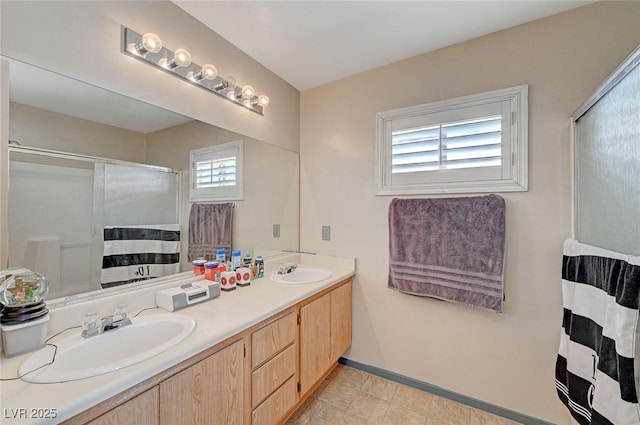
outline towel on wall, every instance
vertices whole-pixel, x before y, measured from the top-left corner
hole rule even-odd
[[[104,236],[103,262],[100,280],[103,288],[174,274],[180,272],[180,234],[179,223],[169,225],[161,225],[104,227]]]
[[[393,199],[389,208],[389,270],[388,287],[411,295],[426,296],[502,313],[503,299],[503,275],[505,236],[505,203],[503,198],[497,195],[472,197],[420,199]]]
[[[203,258],[207,260],[214,260],[216,251],[218,249],[224,248],[228,257],[230,253],[232,240],[232,224],[234,205],[233,203],[216,204],[206,204],[192,203],[189,219],[189,236],[188,259],[190,261],[199,258]]]
[[[595,424],[640,425],[640,409],[636,392],[634,360],[636,331],[638,316],[640,281],[640,257],[628,256],[587,245],[574,240],[567,240],[564,244],[562,274],[563,320],[556,366],[556,387],[559,398],[566,405],[575,421],[582,425]]]

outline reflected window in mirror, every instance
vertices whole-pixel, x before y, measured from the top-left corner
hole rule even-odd
[[[190,202],[234,200],[240,200],[244,199],[243,190],[243,141],[240,140],[190,151],[191,176],[190,195]]]

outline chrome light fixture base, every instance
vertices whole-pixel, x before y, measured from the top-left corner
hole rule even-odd
[[[156,53],[139,48],[141,45],[143,36],[134,31],[122,25],[122,37],[121,52],[126,55],[152,66],[155,68],[182,79],[187,82],[217,95],[233,103],[260,115],[264,115],[264,109],[260,101],[260,97],[254,95],[250,98],[231,94],[233,90],[239,90],[234,81],[229,81],[217,75],[214,79],[199,78],[189,78],[202,72],[202,66],[195,63],[191,62],[186,66],[176,66],[174,58],[175,52],[163,47]],[[161,61],[172,65],[167,67],[160,65]]]

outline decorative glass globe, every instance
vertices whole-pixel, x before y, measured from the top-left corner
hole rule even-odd
[[[49,287],[49,282],[45,277],[38,273],[24,269],[17,270],[15,274],[7,274],[7,278],[0,283],[0,303],[7,307],[20,307],[35,304],[42,302],[48,293]]]

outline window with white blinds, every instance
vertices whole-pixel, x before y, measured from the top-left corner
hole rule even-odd
[[[190,157],[191,171],[190,202],[203,201],[236,200],[243,200],[243,174],[242,170],[243,154],[243,141],[236,141],[190,151]]]
[[[218,159],[213,159],[196,162],[194,167],[196,175],[195,187],[196,189],[228,186],[232,186],[236,185],[236,157],[232,156]]]
[[[392,173],[404,173],[445,169],[484,167],[493,166],[501,166],[502,154],[502,115],[495,115],[456,122],[441,123],[426,127],[401,130],[392,132]]]
[[[439,102],[378,113],[378,156],[377,195],[522,191],[527,190],[527,85]]]

